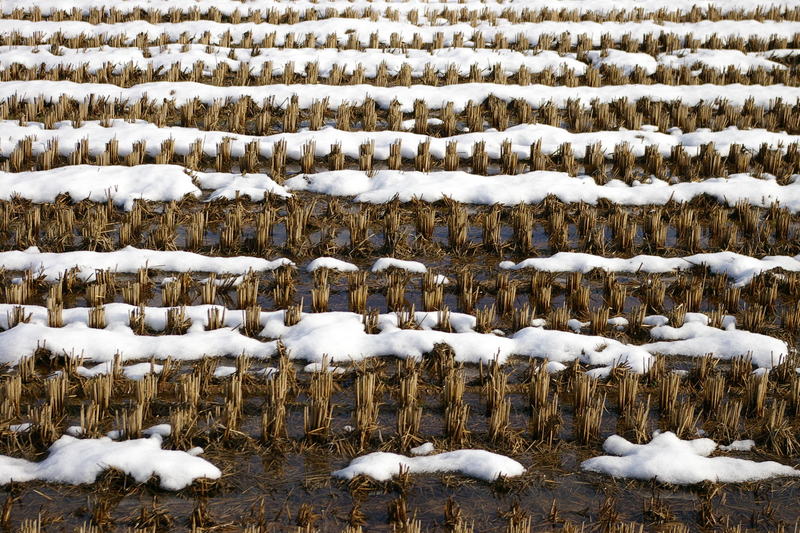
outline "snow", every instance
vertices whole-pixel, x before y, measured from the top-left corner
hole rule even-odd
[[[286,190],[264,174],[243,174],[194,172],[176,165],[143,164],[134,167],[78,165],[57,168],[43,171],[7,172],[0,171],[0,199],[9,200],[15,197],[21,197],[38,203],[53,202],[61,194],[68,194],[73,201],[89,200],[102,203],[110,198],[115,204],[129,211],[136,200],[161,201],[165,202],[180,200],[187,196],[202,197],[201,189],[213,189],[207,200],[232,199],[237,195],[249,197],[257,201],[263,199],[265,193],[288,196]]]
[[[507,76],[516,74],[522,66],[534,73],[549,69],[559,72],[569,68],[577,75],[584,75],[588,64],[577,59],[574,53],[560,53],[549,50],[537,50],[481,49],[458,47],[431,50],[401,49],[338,50],[330,48],[270,48],[256,49],[172,43],[162,46],[117,48],[108,46],[80,49],[61,46],[46,48],[39,46],[0,46],[0,68],[7,69],[13,65],[49,69],[84,66],[90,74],[112,66],[113,74],[120,74],[128,64],[143,70],[168,70],[176,64],[183,73],[193,73],[196,63],[201,62],[204,75],[210,76],[218,65],[226,64],[233,73],[245,68],[257,76],[268,62],[273,76],[282,76],[287,66],[291,65],[295,74],[304,75],[308,64],[315,63],[320,76],[328,78],[336,65],[348,76],[360,67],[368,80],[375,78],[382,63],[389,75],[396,75],[405,64],[413,77],[422,77],[427,67],[440,75],[453,68],[462,76],[468,76],[473,66],[485,72],[499,65]],[[674,68],[704,66],[724,71],[731,66],[746,73],[750,68],[783,69],[787,67],[765,57],[765,53],[718,49],[683,49],[655,56],[612,49],[587,51],[587,59],[596,68],[606,65],[616,65],[628,76],[638,66],[651,76],[660,65]]]
[[[646,74],[651,75],[655,72],[659,62],[655,57],[645,53],[635,53],[612,49],[606,49],[602,50],[592,50],[587,52],[586,56],[595,68],[599,68],[605,65],[613,65],[619,67],[625,75],[629,75],[638,67],[642,68]]]
[[[308,364],[303,367],[303,372],[308,373],[314,373],[329,372],[336,375],[345,373],[348,371],[344,368],[338,367],[321,363],[323,362],[314,362]]]
[[[148,362],[144,362],[121,367],[122,374],[126,379],[134,381],[141,381],[146,375],[154,374],[159,375],[162,371],[164,366]],[[89,378],[110,374],[113,370],[113,361],[101,363],[90,368],[82,366],[76,367],[76,372],[80,377]]]
[[[585,327],[586,327],[591,323],[582,321],[575,319],[569,319],[567,323],[567,327],[571,330],[578,333]]]
[[[671,201],[686,202],[701,196],[708,196],[732,207],[741,201],[766,208],[776,202],[793,212],[800,212],[800,180],[795,179],[783,186],[772,176],[756,177],[746,174],[672,184],[654,177],[629,185],[614,179],[601,186],[590,176],[572,177],[563,172],[539,171],[513,175],[480,176],[461,171],[422,172],[383,170],[371,174],[354,170],[333,171],[299,175],[289,179],[282,187],[263,174],[208,173],[188,172],[176,165],[141,165],[134,167],[80,165],[49,170],[15,173],[0,172],[0,199],[8,200],[17,196],[36,202],[51,202],[65,192],[76,202],[85,199],[102,202],[108,199],[130,211],[135,200],[174,201],[187,196],[202,197],[202,190],[210,190],[208,201],[246,196],[255,201],[262,200],[267,193],[286,197],[293,191],[307,191],[338,196],[353,196],[357,202],[383,203],[398,199],[404,202],[416,199],[432,202],[447,198],[471,204],[501,204],[538,203],[548,196],[554,196],[565,202],[597,204],[601,200],[609,200],[619,205],[663,205]]]
[[[319,269],[326,269],[335,270],[341,272],[354,272],[359,270],[357,266],[351,263],[331,257],[320,257],[313,259],[306,267],[306,269],[309,273]]]
[[[158,424],[142,430],[141,433],[146,437],[150,437],[156,435],[162,438],[168,437],[172,433],[171,424]],[[67,431],[67,434],[75,437],[79,437],[83,435],[83,429],[79,426],[70,426]],[[106,436],[113,440],[118,440],[124,437],[124,432],[120,430],[114,430],[107,432]]]
[[[702,266],[708,268],[712,274],[724,274],[730,277],[736,286],[741,286],[747,283],[756,275],[774,269],[783,269],[787,271],[800,271],[800,256],[766,256],[761,259],[727,251],[708,253],[700,253],[688,256],[670,258],[648,255],[640,255],[629,258],[606,257],[576,252],[560,252],[548,257],[526,259],[516,264],[510,261],[501,262],[498,267],[510,270],[533,269],[549,272],[580,272],[587,273],[594,269],[600,269],[608,272],[649,273],[667,273]]]
[[[402,260],[388,257],[384,257],[376,260],[371,269],[372,273],[382,272],[386,270],[393,269],[404,270],[413,273],[423,273],[427,272],[427,267],[423,264],[417,261]]]
[[[672,184],[654,177],[647,182],[628,185],[619,180],[611,180],[607,185],[600,185],[590,176],[572,177],[563,172],[539,171],[513,175],[480,176],[463,171],[441,171],[430,173],[407,171],[380,170],[371,174],[354,170],[345,170],[299,175],[286,181],[284,185],[290,190],[302,190],[338,196],[353,196],[356,202],[385,203],[396,198],[404,202],[416,199],[432,202],[448,198],[465,203],[490,205],[494,204],[515,205],[521,203],[539,203],[549,196],[553,196],[564,202],[597,204],[603,198],[619,205],[663,205],[671,202],[686,202],[705,195],[730,206],[742,201],[758,206],[767,207],[776,202],[794,212],[800,211],[800,181],[794,179],[789,185],[780,185],[774,177],[757,178],[747,174],[737,174],[724,178],[709,178],[696,182],[684,182]]]
[[[685,66],[691,68],[699,68],[706,67],[724,71],[731,67],[744,73],[760,67],[768,71],[775,69],[786,70],[785,66],[769,59],[768,53],[760,52],[744,52],[733,49],[682,49],[667,53],[659,54],[655,57],[645,53],[634,53],[613,49],[595,50],[587,52],[587,57],[594,67],[598,68],[604,65],[613,65],[619,67],[626,75],[630,75],[637,67],[641,68],[646,74],[651,75],[655,73],[659,65],[677,69]]]
[[[158,424],[142,430],[142,434],[148,437],[153,435],[157,435],[163,438],[168,437],[171,433],[171,428],[170,424]]]
[[[800,471],[773,461],[760,462],[728,457],[709,457],[718,446],[713,440],[706,438],[690,440],[680,440],[672,431],[655,435],[649,444],[634,444],[615,434],[607,439],[602,447],[609,455],[592,458],[583,462],[580,466],[585,470],[614,476],[682,485],[696,484],[705,481],[728,483],[735,483],[755,481],[777,477],[791,477],[800,476]]]
[[[400,141],[402,157],[414,159],[419,144],[429,141],[432,158],[444,158],[448,142],[456,143],[456,151],[461,159],[470,158],[475,142],[484,142],[487,154],[493,159],[499,159],[503,142],[509,140],[512,151],[524,159],[528,157],[531,144],[540,140],[542,151],[547,154],[555,153],[563,143],[571,143],[576,154],[583,153],[586,146],[599,143],[609,158],[617,144],[627,143],[636,156],[643,156],[646,146],[655,146],[666,158],[674,146],[683,145],[688,155],[697,155],[701,146],[711,143],[720,154],[726,156],[732,143],[757,151],[762,144],[785,151],[788,145],[800,141],[800,136],[760,129],[740,130],[733,126],[716,132],[702,128],[689,133],[673,127],[667,132],[659,132],[649,124],[638,130],[619,130],[573,133],[563,128],[543,124],[521,124],[499,131],[464,132],[445,138],[434,138],[405,131],[342,131],[329,126],[313,131],[302,129],[297,132],[258,136],[174,126],[160,128],[154,123],[113,119],[105,126],[98,121],[85,121],[78,128],[68,121],[56,122],[51,130],[39,122],[0,121],[0,153],[7,158],[22,139],[31,141],[31,154],[39,155],[47,151],[51,143],[57,142],[59,154],[68,158],[78,142],[88,142],[89,155],[96,156],[104,152],[109,141],[116,140],[121,158],[132,152],[134,143],[146,141],[146,154],[156,157],[164,140],[174,142],[175,155],[180,156],[190,153],[193,144],[199,141],[206,156],[215,158],[218,144],[227,138],[233,158],[243,155],[247,144],[257,140],[261,157],[271,157],[275,142],[286,141],[287,158],[300,159],[305,145],[313,141],[315,157],[328,156],[332,144],[340,143],[343,155],[358,159],[360,146],[365,142],[375,143],[374,159],[387,160],[391,145]],[[212,190],[210,199],[234,197],[236,189],[256,200],[262,197],[265,192],[287,196],[288,191],[263,174],[242,174],[191,172],[198,188]],[[368,177],[365,172],[340,171],[323,174],[333,183],[345,179],[344,189],[356,187],[355,192],[341,192],[336,194],[361,194]],[[417,181],[426,176],[411,172],[381,171],[382,180],[399,179]],[[436,172],[437,179],[465,180],[477,178],[463,172]],[[95,170],[101,180],[111,184],[127,182],[109,175],[109,170]],[[730,85],[714,87],[716,92],[707,94],[703,101],[714,102]],[[437,87],[415,86],[420,91],[416,97],[427,99]],[[747,92],[756,99],[773,91],[762,86],[759,93]],[[360,86],[331,87],[336,95]],[[529,178],[539,176],[556,179],[559,173],[525,175]],[[92,185],[81,182],[77,192],[84,193]],[[33,86],[26,86],[25,92],[15,96],[24,100]],[[440,103],[462,93],[450,91]],[[784,95],[790,101],[800,96],[800,87],[795,95]],[[178,167],[163,169],[173,175],[180,171]],[[12,184],[19,183],[13,175],[5,178]],[[147,165],[155,173],[159,172],[157,165]],[[543,88],[524,95],[542,94]],[[315,98],[299,99],[309,105]],[[665,182],[653,181],[654,185],[667,186]],[[578,181],[564,182],[575,188]],[[571,95],[577,99],[584,93],[579,92]],[[0,97],[5,85],[0,81]],[[509,180],[521,180],[519,176],[511,176]],[[303,85],[295,87],[315,87],[319,85]],[[627,92],[614,97],[628,97]],[[683,194],[693,194],[690,187]],[[280,98],[290,98],[288,92]],[[25,82],[33,84],[52,82]],[[502,88],[510,86],[490,85]]]
[[[424,455],[428,455],[434,452],[435,448],[432,442],[426,442],[421,445],[414,447],[409,450],[412,455],[417,456]]]
[[[685,105],[726,100],[732,105],[743,105],[748,98],[753,98],[755,104],[762,106],[777,98],[794,102],[800,95],[800,87],[791,87],[778,84],[765,86],[736,84],[719,85],[707,84],[690,85],[636,84],[594,87],[582,86],[574,87],[539,85],[518,86],[513,84],[473,83],[458,84],[456,91],[452,86],[435,87],[424,85],[381,87],[370,85],[274,84],[266,86],[215,86],[194,82],[153,82],[140,84],[125,88],[109,84],[41,80],[0,82],[0,102],[15,97],[22,101],[31,101],[38,98],[48,101],[56,101],[62,96],[80,100],[90,97],[125,100],[132,104],[146,97],[154,101],[173,100],[179,105],[196,98],[207,104],[215,101],[236,100],[248,96],[258,103],[273,97],[277,103],[287,103],[293,95],[297,95],[299,108],[308,109],[315,100],[329,99],[330,107],[335,109],[344,102],[354,105],[361,105],[367,97],[372,97],[381,108],[387,108],[395,98],[399,101],[404,112],[413,111],[414,100],[423,99],[431,109],[439,109],[449,102],[453,103],[455,112],[461,112],[469,101],[482,102],[492,95],[504,101],[520,98],[537,107],[548,100],[562,107],[570,98],[586,104],[595,99],[606,102],[626,97],[632,101],[647,97],[654,101],[666,101],[681,100]],[[794,33],[797,24],[791,23]]]
[[[163,450],[161,436],[155,431],[151,437],[116,442],[107,437],[96,439],[79,439],[65,434],[50,446],[48,457],[39,463],[6,456],[0,456],[0,484],[38,480],[47,482],[77,485],[93,483],[101,473],[109,469],[117,469],[131,476],[139,483],[147,482],[152,476],[158,476],[161,488],[168,490],[180,490],[190,485],[199,478],[220,479],[221,473],[219,469],[204,459],[177,450]]]
[[[230,200],[239,197],[248,197],[254,201],[262,200],[266,194],[287,197],[291,195],[284,188],[273,181],[268,175],[256,173],[252,174],[205,172],[192,171],[190,175],[196,184],[203,189],[212,189],[206,201],[212,201],[224,199]]]
[[[751,69],[762,68],[768,71],[775,69],[784,70],[788,67],[766,58],[762,52],[753,52],[747,53],[737,50],[713,49],[681,49],[668,54],[662,54],[658,56],[657,62],[669,67],[678,68],[684,65],[693,68],[705,66],[719,70],[727,70],[731,65],[738,70],[746,72]]]
[[[573,69],[576,74],[583,74],[588,66],[574,58],[574,54],[562,55],[553,51],[525,51],[456,48],[438,49],[431,51],[416,49],[399,50],[387,49],[345,50],[309,48],[292,49],[280,48],[262,48],[255,51],[247,48],[210,47],[200,44],[183,45],[172,43],[162,47],[128,48],[101,47],[82,49],[73,49],[60,46],[55,49],[32,46],[0,46],[0,68],[6,69],[15,63],[32,69],[43,65],[48,69],[86,65],[87,72],[93,73],[112,65],[114,74],[120,74],[126,65],[130,64],[143,70],[149,68],[167,70],[176,63],[184,73],[191,73],[198,61],[203,63],[203,73],[210,76],[217,66],[224,63],[234,72],[246,67],[255,75],[259,74],[266,63],[271,63],[273,76],[282,76],[287,64],[293,65],[293,72],[304,76],[307,64],[316,63],[319,75],[328,78],[336,65],[347,75],[351,75],[360,65],[366,78],[375,78],[380,64],[384,64],[389,75],[396,75],[403,65],[409,65],[413,77],[422,77],[427,65],[441,75],[452,65],[461,76],[468,76],[473,65],[482,70],[488,70],[499,63],[508,75],[514,74],[523,66],[533,73],[550,68],[558,72],[564,67]]]
[[[73,425],[66,428],[64,434],[67,435],[75,437],[81,437],[83,434],[83,428],[80,426]]]
[[[250,371],[251,374],[255,376],[268,379],[272,377],[276,373],[279,371],[278,368],[272,367],[264,367],[266,368],[255,369]]]
[[[727,359],[749,354],[756,366],[766,369],[771,368],[784,360],[788,353],[788,345],[782,340],[764,335],[736,329],[732,323],[727,329],[720,329],[708,326],[701,321],[694,319],[688,315],[684,324],[677,328],[666,325],[652,328],[649,334],[655,339],[662,339],[661,341],[643,345],[642,348],[652,353],[659,353],[667,355],[683,355],[699,357],[709,353],[720,359]]]
[[[754,440],[747,439],[745,440],[738,440],[734,441],[729,445],[720,445],[719,449],[723,451],[741,451],[746,452],[750,451],[754,448],[756,444]]]
[[[593,366],[611,367],[618,364],[627,363],[634,372],[642,373],[646,370],[651,354],[640,346],[625,344],[616,340],[599,336],[589,335],[531,327],[520,330],[508,339],[514,345],[510,348],[513,353],[562,363],[566,363],[577,359],[586,364]]]
[[[232,257],[211,257],[185,251],[162,251],[137,248],[130,246],[111,252],[81,251],[62,252],[41,252],[36,246],[21,250],[0,252],[0,264],[5,270],[16,271],[30,270],[43,275],[50,281],[56,281],[65,271],[75,268],[82,279],[90,279],[97,270],[110,270],[121,273],[135,273],[142,268],[174,272],[208,272],[220,274],[245,274],[251,270],[257,272],[270,271],[285,265],[293,265],[289,259],[282,258],[271,261],[262,258],[242,256]]]
[[[122,205],[129,211],[135,199],[162,201],[181,200],[185,195],[199,196],[200,192],[182,167],[170,165],[139,165],[135,167],[124,167],[120,166],[98,167],[86,165],[77,165],[42,171],[33,171],[14,173],[0,171],[0,199],[9,200],[15,196],[25,198],[38,203],[53,202],[59,194],[66,193],[75,201],[87,199],[97,202],[102,202],[110,198],[116,205]]]
[[[345,45],[350,35],[354,35],[363,46],[369,46],[371,35],[376,34],[380,44],[388,45],[394,32],[409,42],[416,32],[424,43],[431,43],[437,33],[442,34],[444,47],[452,46],[454,35],[459,33],[469,38],[476,32],[482,33],[487,42],[492,42],[496,35],[507,35],[510,42],[516,42],[518,33],[535,44],[542,35],[554,35],[569,34],[574,44],[582,33],[591,39],[593,46],[599,46],[602,34],[610,34],[617,42],[625,33],[640,42],[645,35],[674,34],[682,38],[690,34],[703,41],[715,34],[724,40],[730,36],[773,35],[790,39],[797,30],[796,23],[790,21],[724,20],[687,23],[645,20],[636,22],[548,21],[533,23],[513,23],[500,19],[494,23],[485,20],[472,24],[467,22],[454,24],[425,24],[424,18],[416,25],[406,20],[396,21],[384,19],[377,24],[368,18],[329,18],[316,20],[305,20],[294,24],[244,23],[235,24],[203,20],[153,24],[143,20],[135,20],[114,24],[105,23],[93,24],[81,21],[40,21],[0,19],[0,35],[20,34],[23,38],[40,34],[39,39],[46,39],[59,31],[66,39],[83,34],[88,37],[103,36],[107,39],[120,36],[125,44],[134,44],[137,35],[144,35],[153,41],[165,33],[173,43],[184,33],[190,42],[198,43],[205,32],[209,34],[210,44],[219,44],[227,32],[234,42],[240,41],[245,33],[251,34],[254,42],[261,42],[265,36],[274,33],[276,46],[284,45],[287,34],[301,35],[300,42],[309,34],[314,35],[317,44],[324,45],[329,34],[337,34],[339,45]]]
[[[447,472],[456,472],[466,476],[486,481],[493,481],[501,476],[512,477],[522,475],[526,470],[520,463],[508,457],[483,450],[465,449],[433,455],[410,457],[392,453],[376,452],[353,459],[347,467],[333,472],[334,477],[350,479],[358,475],[365,475],[379,481],[386,481],[399,474],[402,467],[412,474]]]
[[[22,324],[0,333],[3,344],[0,348],[0,361],[14,363],[24,354],[32,354],[36,349],[37,343],[57,354],[64,354],[76,357],[83,355],[87,360],[99,362],[113,361],[115,354],[121,354],[123,361],[149,358],[164,359],[196,360],[207,356],[211,357],[234,356],[244,353],[261,358],[266,358],[275,354],[275,344],[262,342],[245,336],[237,331],[226,329],[189,333],[182,335],[136,336],[128,326],[120,324],[112,325],[104,329],[96,329],[77,323],[60,328],[52,328],[39,324]]]
[[[231,376],[236,373],[237,369],[235,366],[224,366],[220,365],[214,370],[213,377],[217,379],[223,379]]]
[[[416,312],[414,319],[420,329],[400,329],[396,312],[378,315],[378,333],[366,334],[361,314],[346,312],[303,313],[299,322],[291,327],[284,324],[284,311],[261,312],[261,338],[274,340],[261,340],[240,334],[241,312],[208,305],[188,306],[184,308],[191,325],[185,335],[135,335],[128,325],[129,315],[136,307],[120,303],[105,304],[107,328],[88,328],[88,308],[72,308],[63,310],[64,328],[48,328],[46,307],[31,305],[23,306],[31,321],[0,332],[0,363],[16,364],[20,357],[33,353],[42,345],[55,353],[82,355],[88,361],[108,363],[118,354],[123,361],[170,357],[191,360],[205,356],[220,357],[245,353],[257,358],[268,358],[276,354],[278,339],[285,346],[292,358],[310,362],[307,371],[320,371],[323,360],[331,364],[358,361],[368,357],[392,356],[419,360],[439,343],[449,344],[457,362],[486,363],[496,359],[502,364],[512,355],[543,359],[563,365],[577,359],[588,365],[603,368],[594,370],[599,378],[616,364],[627,363],[634,372],[642,373],[648,369],[652,355],[658,353],[693,356],[703,356],[712,351],[716,357],[726,359],[750,353],[756,366],[770,368],[780,363],[788,354],[788,345],[779,339],[736,329],[734,321],[728,321],[724,330],[707,326],[705,315],[687,313],[685,324],[678,329],[665,325],[653,327],[650,331],[655,342],[641,345],[626,344],[611,338],[528,326],[509,336],[475,332],[475,316],[452,312],[449,319],[454,332],[437,331],[438,313]],[[145,325],[156,332],[166,328],[167,308],[145,307]],[[208,310],[213,307],[224,310],[224,328],[205,332],[204,326]],[[0,327],[8,327],[8,316],[15,305],[0,303]],[[150,371],[148,362],[127,371],[134,377]],[[80,371],[89,374],[108,372],[110,365]],[[561,367],[553,366],[552,371],[560,371]]]
[[[576,10],[581,13],[607,13],[613,10],[640,11],[644,14],[650,14],[663,9],[669,12],[688,13],[694,8],[705,9],[712,7],[724,14],[743,9],[748,10],[754,8],[751,0],[649,0],[645,2],[638,0],[598,0],[588,3],[583,0],[529,0],[512,4],[495,0],[442,0],[436,2],[377,0],[373,1],[331,0],[321,3],[306,0],[276,1],[265,3],[258,0],[195,0],[190,3],[180,0],[127,0],[113,4],[113,8],[122,13],[131,13],[135,8],[150,9],[156,8],[164,12],[175,10],[186,13],[195,8],[202,14],[207,14],[212,7],[228,16],[237,10],[243,14],[259,11],[276,10],[281,14],[293,9],[302,12],[311,9],[324,16],[327,9],[334,9],[337,13],[345,9],[353,9],[362,14],[369,7],[382,14],[388,7],[404,14],[411,10],[450,9],[465,8],[499,14],[509,10],[517,13],[524,9],[537,10],[545,8],[556,10]],[[69,10],[75,7],[85,16],[92,9],[109,10],[108,0],[82,0],[78,7],[72,0],[41,0],[35,4],[45,16],[56,10]],[[5,0],[1,6],[3,14],[10,15],[16,8],[28,13],[32,4],[25,0]],[[758,6],[763,8],[792,6],[791,2],[784,0],[759,0]]]

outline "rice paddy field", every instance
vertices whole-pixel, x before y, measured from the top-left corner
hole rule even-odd
[[[118,0],[1,0],[0,5],[0,529],[23,532],[189,531],[306,532],[796,532],[800,523],[800,355],[800,4],[785,0],[430,0]]]

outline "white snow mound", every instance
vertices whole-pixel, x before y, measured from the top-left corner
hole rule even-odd
[[[617,434],[606,439],[603,449],[611,455],[600,456],[584,461],[581,465],[582,469],[618,477],[646,480],[656,480],[660,482],[684,485],[694,484],[706,481],[730,483],[756,481],[775,477],[800,476],[800,470],[773,461],[761,462],[729,457],[708,457],[717,449],[717,445],[713,440],[706,438],[690,440],[682,440],[671,432],[664,432],[654,436],[650,443],[641,445],[632,443]]]
[[[465,449],[433,455],[410,457],[393,453],[375,452],[353,459],[346,468],[332,472],[334,477],[350,479],[358,475],[365,475],[379,481],[385,481],[400,473],[401,467],[407,469],[411,474],[420,473],[457,472],[466,476],[486,481],[493,481],[500,476],[510,477],[519,476],[525,472],[525,468],[518,462],[508,457],[483,450]]]
[[[38,480],[48,482],[77,485],[93,483],[103,471],[114,468],[124,472],[140,483],[146,482],[153,476],[158,476],[161,488],[169,490],[181,490],[199,478],[218,479],[222,472],[210,462],[182,451],[161,449],[162,438],[156,433],[152,437],[116,442],[107,437],[96,439],[77,439],[66,434],[51,445],[47,459],[37,463],[7,456],[0,456],[0,484]]]

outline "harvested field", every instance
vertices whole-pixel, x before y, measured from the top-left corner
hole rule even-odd
[[[487,532],[797,531],[800,445],[800,10],[790,1],[636,0],[384,1],[147,0],[25,3],[9,0],[0,4],[0,527],[8,531]]]

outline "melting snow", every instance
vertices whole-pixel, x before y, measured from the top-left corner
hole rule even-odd
[[[745,440],[740,440],[734,441],[729,445],[720,445],[719,449],[723,451],[742,451],[746,452],[752,450],[755,446],[755,441],[749,439]]]
[[[408,470],[410,474],[445,472],[457,472],[469,477],[492,482],[500,476],[513,477],[524,473],[525,469],[520,463],[508,457],[483,450],[467,449],[426,456],[409,457],[393,453],[375,452],[353,459],[346,468],[333,472],[333,476],[349,480],[358,475],[365,475],[380,481],[385,481],[400,473],[401,468]]]
[[[414,273],[423,273],[427,272],[427,267],[420,262],[416,261],[402,260],[394,258],[387,257],[376,260],[371,269],[372,272],[380,272],[393,268],[403,270]]]
[[[766,271],[779,268],[789,271],[800,271],[800,256],[767,256],[758,258],[727,251],[709,253],[700,253],[688,256],[671,258],[649,255],[639,255],[629,258],[607,257],[577,252],[559,252],[548,257],[529,258],[517,263],[506,261],[500,263],[499,268],[512,270],[531,269],[552,272],[580,272],[587,273],[594,269],[600,269],[610,272],[624,272],[667,273],[705,265],[713,274],[726,274],[739,286],[746,284],[755,276]]]
[[[607,438],[602,448],[610,455],[596,457],[583,462],[581,466],[585,470],[607,474],[612,476],[656,481],[682,485],[699,483],[704,481],[721,482],[746,482],[786,476],[800,476],[800,471],[788,466],[773,461],[761,462],[729,457],[709,457],[718,446],[713,440],[706,438],[690,440],[681,440],[673,432],[665,432],[654,436],[650,443],[641,445],[632,443],[617,435]]]
[[[85,279],[91,278],[98,269],[111,270],[122,273],[135,273],[141,268],[175,272],[211,272],[219,274],[244,274],[250,271],[266,271],[273,270],[281,266],[294,264],[288,259],[282,258],[271,261],[262,258],[246,256],[228,257],[212,257],[185,251],[164,251],[136,248],[131,245],[119,250],[108,252],[84,251],[58,252],[42,252],[36,247],[30,247],[22,251],[18,250],[0,252],[0,265],[7,270],[23,271],[28,270],[43,274],[49,281],[55,281],[67,270],[77,267],[79,276]]]
[[[410,453],[415,456],[428,455],[434,452],[435,450],[433,443],[427,442],[419,446],[410,449]]]
[[[77,439],[68,435],[63,436],[50,446],[48,457],[39,463],[6,456],[0,456],[0,484],[38,480],[48,482],[71,484],[75,485],[93,483],[102,472],[109,469],[118,469],[133,477],[140,484],[155,476],[159,477],[161,487],[168,490],[181,490],[199,478],[218,479],[221,475],[220,470],[206,460],[181,451],[160,449],[162,441],[158,431],[150,437],[117,442],[107,437],[96,439]]]
[[[487,362],[496,359],[502,364],[511,355],[547,359],[552,363],[567,363],[577,359],[591,366],[605,367],[592,370],[600,378],[615,364],[627,363],[634,372],[646,372],[653,353],[698,356],[713,352],[715,357],[726,359],[750,353],[756,365],[767,369],[779,364],[788,352],[788,345],[780,339],[736,329],[734,320],[725,321],[723,330],[708,326],[706,315],[688,312],[684,325],[679,328],[662,325],[651,328],[651,335],[656,342],[642,345],[627,344],[607,337],[533,327],[526,327],[509,336],[475,332],[475,316],[459,313],[450,314],[451,333],[437,330],[439,315],[434,312],[417,312],[414,317],[419,329],[401,329],[395,312],[378,315],[378,333],[366,334],[361,314],[346,312],[303,313],[299,322],[291,327],[284,324],[284,311],[261,312],[261,335],[266,341],[240,334],[241,311],[226,310],[223,328],[205,332],[204,326],[208,310],[214,306],[187,306],[185,311],[192,324],[184,335],[136,335],[128,325],[129,314],[136,307],[120,303],[105,305],[107,328],[88,328],[88,308],[74,308],[63,310],[64,328],[47,327],[47,309],[40,306],[23,306],[31,321],[0,332],[0,361],[13,364],[42,345],[56,353],[83,355],[86,359],[102,363],[113,361],[118,352],[123,360],[175,357],[182,359],[198,359],[204,356],[234,356],[245,353],[262,359],[277,354],[277,339],[284,343],[292,358],[320,364],[325,358],[330,363],[352,362],[375,356],[391,356],[420,359],[440,343],[448,344],[454,351],[457,361],[468,363]],[[145,322],[148,328],[162,332],[166,325],[167,308],[146,307]],[[148,362],[122,370],[133,380],[151,371]],[[8,317],[15,305],[0,303],[0,327],[8,327]],[[109,372],[110,365],[80,370],[86,376]],[[551,369],[556,371],[561,367],[551,364]],[[320,366],[308,366],[313,372]],[[664,324],[661,319],[649,322]]]
[[[320,257],[313,260],[307,265],[306,269],[308,272],[312,272],[318,269],[328,269],[343,272],[354,272],[359,270],[357,266],[351,263],[331,257]]]

